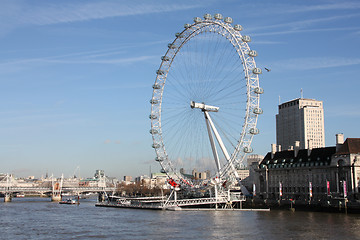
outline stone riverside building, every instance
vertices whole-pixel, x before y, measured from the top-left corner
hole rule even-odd
[[[343,143],[344,138],[342,134],[337,134],[336,138],[337,142],[336,146],[308,149],[300,149],[298,145],[294,150],[285,150],[276,152],[274,148],[264,158],[259,165],[259,167],[256,171],[257,196],[262,198],[275,199],[282,199],[309,200],[311,195],[311,200],[325,200],[331,197],[344,197],[344,188],[345,190],[345,196],[349,199],[359,199],[360,161],[360,138],[349,138]],[[280,196],[280,190],[282,190],[282,196]]]

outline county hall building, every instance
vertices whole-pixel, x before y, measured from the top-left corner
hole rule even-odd
[[[264,157],[256,171],[257,175],[255,182],[256,188],[256,196],[268,199],[291,199],[308,201],[309,200],[325,200],[334,197],[353,199],[357,199],[359,194],[360,166],[360,138],[348,138],[345,142],[343,134],[336,134],[336,146],[330,147],[325,147],[324,124],[324,115],[322,102],[311,99],[303,99],[301,98],[279,105],[279,113],[276,117],[277,135],[277,145],[272,144],[271,151]]]

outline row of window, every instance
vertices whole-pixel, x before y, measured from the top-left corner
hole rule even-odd
[[[307,187],[283,187],[282,190],[283,194],[296,193],[309,193],[309,188]],[[326,193],[327,191],[326,187],[313,187],[312,190],[313,193]],[[279,187],[269,187],[269,190],[270,192],[279,193]]]
[[[303,167],[322,166],[326,166],[330,165],[330,162],[309,162],[293,163],[289,162],[291,163],[280,163],[268,164],[268,168],[286,168]],[[265,168],[265,164],[262,164],[261,168]]]

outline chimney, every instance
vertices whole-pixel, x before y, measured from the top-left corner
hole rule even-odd
[[[308,156],[310,156],[312,148],[312,139],[308,139]]]
[[[275,153],[276,153],[276,144],[271,144],[271,158],[273,158]]]
[[[295,141],[294,146],[294,157],[296,158],[298,154],[300,147],[300,141]]]
[[[277,145],[277,151],[280,152],[281,152],[281,145]]]
[[[340,133],[338,134],[336,134],[336,151],[338,151],[343,144],[344,142],[344,134]]]

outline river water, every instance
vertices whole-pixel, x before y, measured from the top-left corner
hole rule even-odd
[[[16,198],[10,203],[0,202],[0,239],[132,239],[154,239],[158,240],[165,239],[360,239],[360,214],[321,213],[279,210],[273,210],[269,212],[217,211],[162,211],[95,207],[95,200],[83,200],[80,205],[62,205],[45,198]]]

